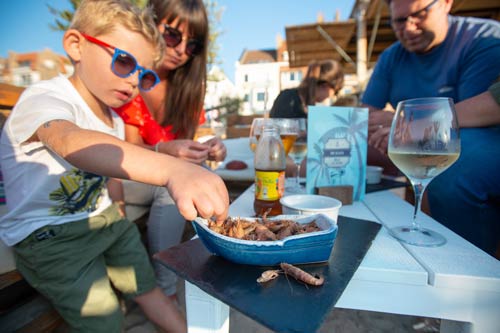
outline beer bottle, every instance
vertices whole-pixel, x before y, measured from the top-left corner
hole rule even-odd
[[[279,201],[284,193],[286,160],[286,156],[283,144],[279,134],[278,126],[270,124],[264,124],[255,152],[254,160],[255,170],[255,191],[254,210],[258,217],[264,214],[271,216],[279,215],[283,212]]]

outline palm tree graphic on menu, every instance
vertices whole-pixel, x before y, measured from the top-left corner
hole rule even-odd
[[[334,114],[335,122],[344,125],[332,128],[323,134],[318,141],[313,144],[313,152],[318,157],[308,158],[307,162],[308,166],[314,175],[314,187],[329,184],[333,185],[342,184],[342,178],[345,173],[345,168],[351,159],[354,152],[358,160],[357,168],[358,174],[362,174],[364,163],[360,145],[359,143],[367,140],[366,132],[368,120],[359,120],[360,111],[351,108],[347,113],[347,118]],[[357,177],[357,183],[354,187],[354,199],[359,200],[363,190],[364,181],[363,177]]]

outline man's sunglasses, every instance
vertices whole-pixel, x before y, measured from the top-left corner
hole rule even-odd
[[[428,13],[430,10],[439,0],[433,0],[430,4],[423,8],[408,15],[409,16],[395,18],[391,18],[391,23],[394,27],[399,29],[403,28],[410,17],[415,20],[419,21],[420,22],[426,18]]]
[[[181,32],[177,29],[168,25],[169,24],[164,24],[164,28],[163,37],[167,46],[173,48],[179,45],[182,41],[184,39]],[[203,43],[196,39],[188,39],[186,45],[185,49],[185,53],[189,56],[194,56],[200,53],[203,49]]]
[[[139,84],[138,86],[140,90],[145,91],[151,90],[160,80],[156,73],[139,65],[136,59],[129,53],[106,43],[96,38],[83,33],[81,33],[84,38],[90,42],[101,46],[111,48],[114,52],[111,64],[111,68],[114,74],[122,78],[128,77],[138,71],[139,71]]]

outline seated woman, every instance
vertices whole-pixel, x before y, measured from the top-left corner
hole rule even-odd
[[[286,89],[280,92],[273,104],[270,113],[270,118],[307,118],[307,106],[322,102],[329,98],[336,96],[343,86],[344,80],[344,74],[341,64],[334,60],[323,60],[325,61],[314,62],[309,65],[306,75],[297,88]]]
[[[198,124],[204,119],[202,110],[205,92],[208,34],[208,19],[202,0],[150,0],[149,4],[153,9],[158,29],[163,35],[166,45],[163,63],[156,70],[161,82],[153,89],[143,93],[128,105],[116,110],[126,124],[126,140],[159,152],[175,156],[194,163],[201,164],[208,160],[222,161],[226,155],[226,148],[218,137],[201,144],[193,140]],[[151,186],[140,183],[125,181],[123,185],[126,204],[143,205],[150,205],[147,234],[147,241],[150,255],[180,243],[186,222],[179,212],[168,192],[162,187]],[[159,285],[165,293],[175,299],[177,278],[175,274],[158,263],[153,262]]]
[[[297,88],[286,89],[280,92],[273,104],[270,113],[271,118],[307,118],[307,106],[322,102],[337,95],[343,86],[344,80],[344,74],[341,64],[334,60],[325,60],[311,63],[308,67],[306,75]],[[295,176],[297,168],[290,158],[287,158],[286,172],[287,176]],[[306,169],[304,160],[301,166],[300,176],[305,176]]]

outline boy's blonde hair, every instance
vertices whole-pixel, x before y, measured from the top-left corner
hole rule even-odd
[[[154,15],[148,7],[142,10],[125,0],[83,0],[74,15],[73,19],[69,28],[74,29],[92,36],[97,37],[102,34],[112,31],[117,25],[121,25],[131,31],[142,34],[151,44],[155,46],[154,63],[155,68],[161,62],[164,52],[165,47],[163,39],[154,22]]]

